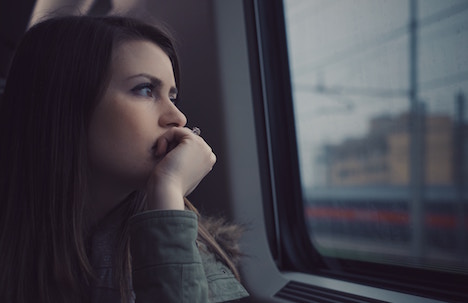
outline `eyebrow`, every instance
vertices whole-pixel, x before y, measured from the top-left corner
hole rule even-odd
[[[158,88],[162,87],[163,83],[164,82],[160,79],[145,73],[141,73],[139,74],[133,75],[127,78],[127,80],[139,77],[143,77],[149,79],[153,85],[157,88]],[[172,86],[170,87],[169,93],[177,95],[178,94],[178,90],[176,87]]]

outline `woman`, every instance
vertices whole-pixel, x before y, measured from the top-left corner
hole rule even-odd
[[[25,35],[12,63],[0,108],[0,166],[2,170],[0,174],[0,256],[1,302],[222,302],[246,296],[246,292],[238,282],[239,277],[234,262],[239,253],[234,243],[238,234],[237,228],[214,221],[199,222],[199,213],[185,198],[211,169],[217,159],[209,146],[196,132],[185,127],[186,118],[176,107],[179,79],[178,61],[171,39],[163,30],[123,17],[80,17],[54,18],[35,25]]]

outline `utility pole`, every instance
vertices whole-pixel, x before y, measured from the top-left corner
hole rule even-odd
[[[424,137],[423,128],[424,110],[418,99],[418,31],[417,8],[417,0],[410,0],[409,4],[409,89],[408,96],[410,104],[410,119],[409,123],[410,133],[410,143],[409,147],[410,161],[410,192],[411,194],[409,202],[411,237],[411,250],[412,256],[416,264],[420,264],[423,256],[424,234],[424,219],[423,198],[424,176],[423,172],[424,164]]]
[[[455,183],[458,201],[457,202],[456,210],[457,226],[457,244],[459,250],[458,253],[460,257],[460,265],[463,266],[467,265],[468,261],[467,254],[467,247],[466,238],[467,240],[466,223],[467,205],[465,192],[465,188],[467,180],[467,164],[466,159],[467,153],[466,142],[466,126],[464,117],[465,113],[466,101],[465,96],[461,91],[455,98],[456,109],[454,131],[455,133],[453,146],[455,155],[453,165],[455,172]]]

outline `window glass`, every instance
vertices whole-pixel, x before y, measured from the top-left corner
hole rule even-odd
[[[468,273],[468,223],[467,216],[468,148],[467,144],[468,42],[468,0],[417,0],[396,1],[374,0],[285,0],[284,5],[301,177],[304,200],[304,213],[308,226],[311,241],[322,255],[357,260]]]

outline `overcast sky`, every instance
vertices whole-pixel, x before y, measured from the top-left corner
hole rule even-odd
[[[314,162],[324,144],[339,143],[345,139],[363,137],[367,133],[370,118],[383,115],[396,115],[409,111],[409,100],[406,93],[409,88],[409,43],[408,26],[410,17],[408,0],[285,0],[285,10],[295,106],[303,180],[306,185],[316,185],[320,183],[320,169]],[[417,5],[417,18],[420,25],[417,35],[418,39],[417,74],[419,100],[425,103],[428,113],[454,115],[454,96],[461,91],[468,95],[468,0],[418,0]],[[317,85],[321,85],[325,91],[317,92]]]

